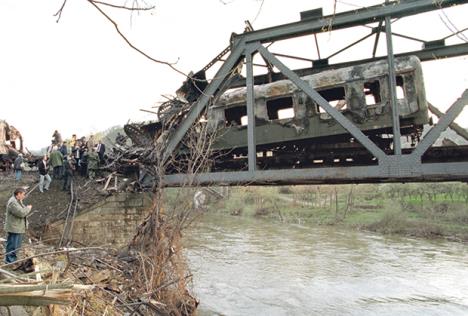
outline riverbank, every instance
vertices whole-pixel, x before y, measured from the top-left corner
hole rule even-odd
[[[207,206],[209,212],[221,213],[237,216],[253,217],[283,222],[292,223],[322,225],[334,225],[359,230],[364,230],[387,234],[393,234],[429,238],[442,238],[457,241],[468,242],[468,210],[467,195],[468,185],[456,183],[441,183],[439,184],[406,184],[311,186],[277,187],[242,187],[230,188],[228,195],[222,199],[211,198]]]

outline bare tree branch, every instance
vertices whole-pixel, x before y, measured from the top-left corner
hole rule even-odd
[[[97,4],[99,4],[111,7],[113,8],[122,9],[133,11],[145,11],[152,10],[156,7],[155,6],[145,7],[133,7],[135,6],[129,7],[120,5],[116,5],[105,2],[100,1],[96,0],[90,0],[93,2]]]
[[[53,15],[58,17],[57,18],[56,23],[58,23],[60,19],[64,8],[67,2],[67,0],[64,0],[61,6],[58,11]]]
[[[156,59],[150,56],[132,44],[121,31],[117,23],[108,15],[97,5],[97,1],[93,0],[87,0],[90,4],[96,8],[110,23],[112,23],[117,32],[128,45],[135,50],[150,60],[157,63],[166,65],[178,73],[186,77],[188,77],[189,76],[174,66],[177,62],[173,63],[168,62]]]
[[[264,4],[264,0],[262,0],[256,15],[254,19],[253,18],[252,23],[254,23],[257,19],[261,12],[262,8]]]

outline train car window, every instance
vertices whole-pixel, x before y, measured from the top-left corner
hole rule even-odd
[[[226,126],[236,126],[247,125],[247,109],[245,105],[244,105],[232,107],[225,109],[225,112]],[[243,121],[245,121],[245,124],[243,124]],[[244,116],[246,118],[243,120]]]
[[[379,80],[375,80],[373,81],[365,82],[364,85],[364,93],[367,106],[368,105],[372,105],[376,104],[381,103],[381,97],[380,84]]]
[[[347,107],[345,90],[344,87],[335,87],[329,89],[319,90],[318,92],[325,100],[329,102],[331,106],[335,107],[337,110],[342,111],[346,109]],[[317,104],[316,103],[316,107],[317,113],[326,113],[326,111],[321,107]]]
[[[285,119],[294,117],[293,101],[292,97],[282,97],[284,98],[279,98],[266,101],[266,105],[267,109],[268,117],[271,120]]]
[[[404,87],[404,81],[402,76],[396,76],[396,93],[397,99],[403,99],[405,98]]]

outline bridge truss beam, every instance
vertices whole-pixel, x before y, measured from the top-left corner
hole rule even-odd
[[[468,89],[463,95],[448,111],[431,130],[415,150],[408,154],[401,154],[400,139],[396,139],[395,151],[394,155],[387,155],[373,142],[351,121],[329,104],[323,97],[283,63],[262,44],[281,39],[291,38],[319,32],[329,23],[330,16],[312,21],[303,21],[247,33],[234,37],[230,55],[220,68],[199,99],[192,107],[184,120],[169,140],[163,158],[169,159],[188,130],[211,101],[224,92],[236,66],[245,59],[247,66],[246,86],[247,90],[248,142],[248,171],[207,173],[195,175],[195,182],[202,185],[215,184],[237,184],[244,183],[255,184],[278,183],[324,183],[432,181],[452,181],[457,180],[468,181],[468,157],[466,162],[448,163],[422,163],[422,155],[463,109],[468,102]],[[265,60],[278,68],[282,75],[294,83],[342,126],[377,159],[378,165],[351,167],[326,167],[303,169],[269,170],[256,170],[255,120],[253,108],[254,100],[254,88],[255,81],[252,68],[252,55],[258,52]],[[333,29],[344,28],[382,20],[386,22],[387,44],[387,58],[391,67],[395,56],[393,56],[390,18],[408,16],[457,4],[466,4],[468,0],[449,0],[438,2],[431,0],[417,0],[405,1],[401,0],[359,10],[337,14],[332,21]],[[168,186],[182,185],[188,175],[178,174],[165,176],[164,181]],[[394,100],[396,100],[394,81],[389,88]],[[394,130],[397,129],[399,137],[399,122],[394,120]],[[445,47],[447,54],[455,54]],[[397,111],[393,116],[398,118]],[[389,69],[390,74],[395,69]]]

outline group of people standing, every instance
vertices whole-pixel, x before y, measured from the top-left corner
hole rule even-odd
[[[78,172],[83,176],[93,179],[96,175],[99,166],[104,163],[105,157],[105,146],[101,141],[95,142],[92,134],[87,141],[85,137],[78,139],[74,134],[69,142],[63,141],[59,132],[54,131],[52,143],[47,150],[47,152],[37,164],[39,175],[39,183],[38,187],[40,192],[48,191],[52,180],[63,180],[63,190],[69,191],[74,174]],[[32,206],[22,203],[26,196],[26,192],[24,188],[18,187],[14,192],[12,197],[8,200],[6,208],[5,224],[4,228],[7,235],[5,259],[6,264],[14,263],[17,259],[17,252],[21,246],[23,236],[27,228],[27,218],[31,213]],[[23,155],[19,154],[13,164],[16,180],[21,180],[24,164]],[[52,178],[48,173],[52,167]]]
[[[100,165],[104,163],[106,147],[101,141],[95,142],[93,134],[87,141],[85,137],[78,139],[74,134],[70,141],[63,141],[60,133],[56,130],[53,135],[52,144],[48,147],[47,152],[37,164],[39,175],[39,183],[38,187],[40,192],[48,191],[52,180],[63,180],[63,184],[62,189],[66,191],[70,190],[72,180],[76,171],[84,177],[94,178]],[[22,237],[26,230],[27,226],[27,216],[31,213],[32,205],[24,205],[23,201],[26,196],[26,190],[20,187],[14,190],[13,196],[8,201],[6,209],[5,226],[5,231],[7,235],[5,261],[8,264],[17,261],[17,250],[21,247]],[[15,178],[17,181],[21,180],[24,166],[23,154],[20,153],[14,161],[13,166],[15,173]],[[52,177],[48,174],[52,168]]]
[[[78,139],[75,133],[69,141],[70,142],[63,141],[57,130],[53,135],[52,144],[48,147],[47,153],[39,163],[38,166],[40,178],[39,187],[39,192],[47,191],[53,178],[63,180],[63,185],[62,189],[66,191],[70,190],[71,182],[75,173],[77,173],[84,177],[95,178],[99,166],[104,163],[106,146],[100,140],[96,143],[92,134],[87,141],[85,137]],[[49,168],[52,168],[52,178],[49,176]]]

